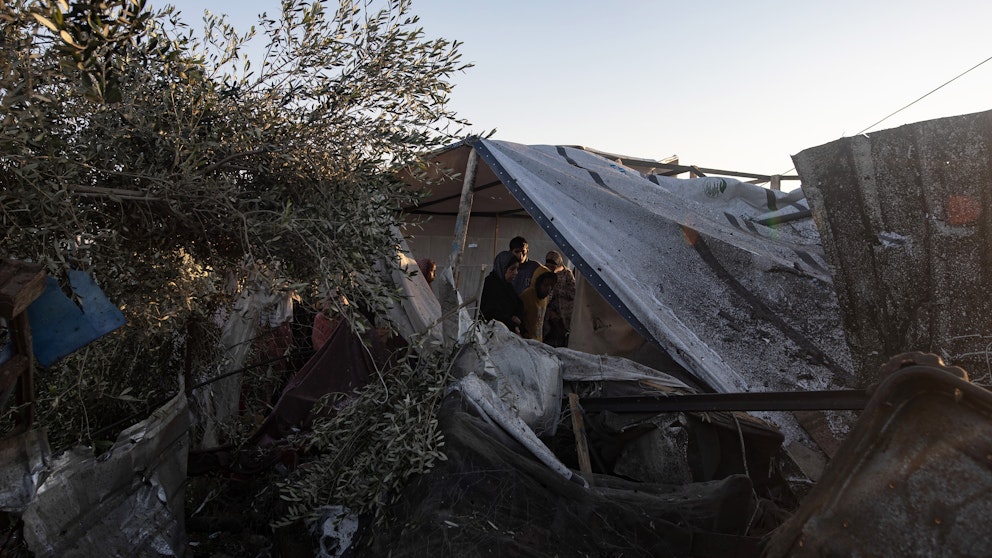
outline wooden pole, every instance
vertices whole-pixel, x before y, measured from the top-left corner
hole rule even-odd
[[[448,263],[452,271],[455,281],[455,287],[459,282],[458,267],[467,242],[467,235],[470,215],[473,203],[474,187],[478,164],[478,156],[476,151],[473,147],[469,154],[465,172],[458,214]]]
[[[478,156],[475,149],[471,148],[466,166],[460,203],[450,252],[447,265],[439,274],[439,283],[437,287],[438,298],[441,303],[442,315],[448,316],[442,322],[442,331],[445,346],[452,347],[457,343],[460,331],[459,313],[456,309],[459,303],[459,299],[457,287],[460,279],[458,271],[458,267],[467,242],[467,234],[474,193],[474,186],[478,162]]]
[[[770,178],[770,189],[776,191],[781,191],[781,175],[772,175]]]
[[[33,381],[34,357],[27,307],[42,294],[46,287],[46,273],[41,265],[6,259],[0,262],[0,316],[8,321],[15,353],[12,359],[0,366],[0,385],[3,389],[0,398],[0,407],[6,407],[7,396],[16,393],[16,404],[20,407],[14,429],[5,435],[10,436],[28,431],[32,428],[35,416],[35,403]]]
[[[499,216],[498,213],[495,217],[494,233],[493,244],[493,248],[492,259],[494,262],[496,255],[500,252],[499,245]]]
[[[591,463],[588,445],[584,427],[584,422],[578,394],[573,391],[569,391],[568,395],[573,432],[575,439],[579,465],[581,472],[588,482],[590,486],[593,486],[593,481]]]

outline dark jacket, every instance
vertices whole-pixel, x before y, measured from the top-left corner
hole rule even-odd
[[[520,264],[518,274],[513,283],[514,290],[519,295],[531,285],[532,278],[535,272],[541,267],[543,267],[540,263],[534,260],[528,260]]]
[[[480,316],[486,320],[494,320],[504,323],[511,332],[523,334],[523,328],[512,320],[515,315],[523,323],[523,303],[514,290],[512,285],[505,281],[505,271],[508,264],[502,252],[495,261],[493,270],[485,279],[480,302]]]

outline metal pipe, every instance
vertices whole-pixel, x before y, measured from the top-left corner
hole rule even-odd
[[[863,390],[833,390],[834,391],[724,393],[659,396],[608,397],[592,397],[580,399],[583,409],[590,412],[599,411],[609,411],[619,413],[675,412],[684,411],[786,411],[809,410],[862,410],[868,401],[868,394]]]

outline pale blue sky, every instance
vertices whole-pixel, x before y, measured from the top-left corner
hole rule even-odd
[[[644,1],[640,0],[588,1],[503,0],[488,2],[413,0],[413,7],[428,35],[462,41],[463,60],[476,66],[456,77],[451,106],[478,131],[497,129],[496,139],[532,144],[579,144],[614,153],[654,159],[677,155],[684,164],[768,174],[791,170],[790,155],[859,131],[992,56],[992,2],[971,0],[881,2],[869,0]],[[992,109],[992,60],[873,129],[885,129],[907,123]],[[194,25],[204,9],[228,14],[236,25],[247,28],[260,12],[278,13],[279,0],[152,0],[155,5],[175,4]]]

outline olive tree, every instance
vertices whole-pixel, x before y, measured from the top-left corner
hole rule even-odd
[[[86,269],[126,314],[128,326],[66,359],[38,378],[39,412],[60,442],[93,441],[95,432],[173,390],[178,369],[186,365],[207,374],[218,363],[209,341],[215,307],[231,301],[223,282],[247,268],[264,268],[279,285],[308,286],[321,297],[337,291],[374,312],[394,299],[393,287],[372,271],[379,263],[393,261],[398,210],[416,198],[388,169],[415,164],[419,155],[460,135],[463,123],[447,107],[453,75],[468,67],[460,61],[457,42],[426,38],[408,0],[320,2],[283,0],[280,14],[260,16],[258,24],[245,32],[234,29],[223,16],[204,14],[202,33],[184,25],[170,6],[156,12],[141,0],[0,0],[0,257],[42,262],[55,277],[74,267]]]

